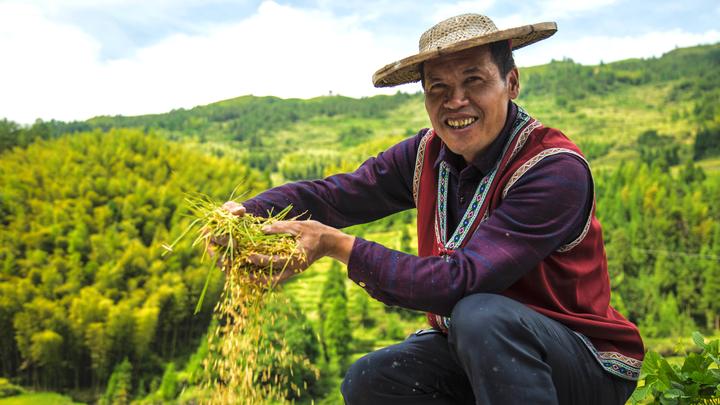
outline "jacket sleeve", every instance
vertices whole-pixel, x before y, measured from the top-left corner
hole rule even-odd
[[[313,219],[330,226],[340,228],[372,221],[414,207],[412,195],[412,182],[416,155],[419,141],[426,131],[422,130],[417,135],[397,144],[375,157],[368,159],[355,172],[334,175],[321,180],[293,182],[270,189],[243,203],[249,213],[265,217],[271,209],[275,213],[292,204],[291,216],[298,216],[302,219]]]

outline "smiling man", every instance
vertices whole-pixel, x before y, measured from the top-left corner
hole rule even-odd
[[[257,215],[292,204],[297,214],[308,212],[314,220],[278,222],[267,231],[296,234],[309,260],[295,268],[303,269],[319,257],[330,256],[348,264],[348,276],[381,302],[427,312],[430,328],[418,331],[402,343],[370,353],[350,366],[341,389],[347,404],[623,404],[635,388],[643,355],[643,345],[636,327],[611,307],[607,266],[600,225],[594,214],[593,182],[588,165],[579,149],[558,130],[544,126],[512,101],[520,92],[520,76],[511,51],[551,36],[557,29],[553,22],[500,30],[485,15],[465,14],[440,22],[421,36],[419,53],[381,68],[373,77],[376,87],[422,81],[427,112],[433,126],[365,162],[357,171],[316,181],[293,183],[269,190],[243,204],[227,203],[226,208],[241,216],[246,210]],[[337,228],[370,221],[410,208],[417,208],[419,256],[408,255],[344,233]],[[279,259],[256,257],[258,265]]]

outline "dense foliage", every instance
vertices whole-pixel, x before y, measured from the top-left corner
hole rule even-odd
[[[172,358],[190,350],[207,328],[212,300],[199,316],[192,317],[192,309],[203,286],[205,269],[200,267],[195,255],[188,249],[166,260],[160,258],[160,245],[179,232],[184,218],[180,203],[184,191],[200,191],[217,195],[229,195],[234,183],[245,182],[250,193],[264,187],[248,168],[199,154],[177,145],[172,145],[137,131],[123,130],[79,135],[51,142],[35,142],[26,149],[3,155],[0,161],[0,264],[0,368],[2,375],[19,377],[24,383],[53,387],[103,386],[115,365],[127,357],[134,367],[134,375],[155,374],[163,368],[163,359]],[[216,282],[210,293],[217,297],[218,286]]]
[[[346,277],[337,261],[333,263],[328,271],[321,295],[318,313],[320,314],[319,331],[326,361],[330,364],[330,368],[337,373],[343,373],[350,353],[350,343],[352,339],[352,334],[348,311],[347,294],[345,286]]]
[[[720,404],[720,340],[712,340],[706,343],[704,337],[698,332],[693,332],[693,340],[700,352],[691,352],[684,359],[682,365],[674,365],[670,363],[661,355],[651,350],[646,355],[643,366],[642,374],[645,383],[632,395],[632,402],[636,403],[650,399],[655,403],[671,405],[696,404],[710,405],[715,404]]]
[[[610,274],[613,281],[613,303],[627,316],[639,325],[645,336],[668,336],[688,333],[697,326],[717,329],[720,312],[720,211],[716,203],[720,198],[720,175],[716,172],[709,175],[690,162],[673,173],[661,171],[662,165],[649,166],[641,163],[630,163],[596,174],[597,194],[597,213],[603,225]]]

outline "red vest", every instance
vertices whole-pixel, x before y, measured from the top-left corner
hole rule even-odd
[[[600,358],[620,361],[639,370],[644,353],[643,345],[637,327],[610,306],[610,289],[606,258],[600,225],[594,214],[594,205],[583,230],[575,240],[559,248],[501,294],[527,305],[536,311],[563,324],[590,339]],[[449,254],[465,245],[475,230],[500,205],[513,184],[542,159],[560,153],[573,154],[585,160],[578,148],[558,130],[546,128],[520,109],[497,166],[484,178],[478,188],[485,191],[477,194],[468,209],[472,212],[467,227],[459,229],[460,239],[443,242],[440,235],[444,194],[438,192],[444,185],[435,164],[443,141],[431,130],[427,131],[420,144],[417,155],[413,191],[418,212],[418,251],[420,256],[438,256]],[[448,320],[438,315],[427,314],[431,325],[447,332]]]

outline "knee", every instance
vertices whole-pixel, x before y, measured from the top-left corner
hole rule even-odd
[[[367,355],[358,360],[350,366],[341,384],[341,392],[346,404],[350,404],[363,403],[365,394],[372,391],[373,382],[372,381],[372,370]]]
[[[450,334],[456,337],[470,337],[474,339],[489,334],[496,333],[504,329],[505,326],[514,322],[513,309],[520,304],[513,300],[498,294],[492,294],[480,293],[464,297],[455,306],[451,314],[450,325]]]

